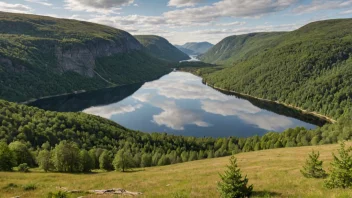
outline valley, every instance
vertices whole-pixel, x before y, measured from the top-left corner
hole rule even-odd
[[[95,1],[77,12],[98,12],[94,19],[83,19],[92,15],[66,17],[62,18],[20,13],[0,12],[0,197],[55,197],[63,193],[62,197],[94,197],[85,192],[89,190],[120,188],[141,193],[140,197],[222,197],[225,190],[217,188],[218,182],[227,182],[219,176],[228,166],[231,185],[240,185],[234,180],[236,171],[240,177],[248,174],[249,184],[254,184],[253,197],[352,197],[351,147],[339,151],[341,162],[331,153],[338,153],[338,143],[346,141],[347,146],[352,146],[352,24],[352,19],[344,18],[315,21],[286,31],[249,31],[245,28],[234,28],[247,24],[241,21],[217,24],[212,21],[201,22],[202,14],[187,21],[186,13],[199,8],[192,4],[185,5],[186,12],[177,15],[181,20],[174,24],[168,24],[163,31],[154,31],[165,23],[173,23],[172,13],[164,13],[161,18],[145,18],[135,14],[131,18],[117,17],[108,17],[126,6],[133,10],[146,5],[126,3],[114,9],[105,5],[93,10],[89,6],[103,3]],[[317,159],[312,161],[328,172],[327,178],[343,178],[342,185],[328,189],[323,179],[305,178],[300,171],[312,149],[321,153],[322,166]],[[205,28],[184,34],[179,26],[188,27],[191,22]],[[245,188],[235,187],[228,192],[230,197],[247,197],[232,194]],[[70,195],[64,193],[66,188],[83,192]],[[208,42],[187,42],[191,38],[201,41],[205,38],[211,38]],[[34,1],[42,6],[48,6],[48,2]],[[232,160],[229,167],[229,156],[235,156],[237,163]],[[224,0],[206,7],[220,5]],[[209,25],[218,29],[204,29]],[[142,32],[133,26],[145,28]],[[171,0],[166,7],[173,7]],[[0,1],[0,10],[5,4]],[[219,16],[209,13],[214,19]],[[177,33],[183,36],[176,40]]]

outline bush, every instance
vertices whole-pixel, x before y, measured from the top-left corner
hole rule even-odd
[[[29,165],[28,167],[27,163],[22,163],[24,164],[20,164],[18,167],[18,171],[21,172],[29,172]]]
[[[23,186],[23,190],[27,191],[34,190],[37,188],[35,184],[28,184]]]
[[[18,185],[13,183],[9,183],[9,184],[3,187],[3,189],[11,189],[19,187],[18,186]]]

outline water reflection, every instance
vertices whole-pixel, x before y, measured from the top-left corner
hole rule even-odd
[[[126,127],[137,130],[148,132],[166,132],[180,135],[199,136],[210,136],[217,137],[232,136],[245,137],[255,135],[262,135],[268,131],[282,131],[285,129],[298,126],[302,126],[308,128],[314,128],[317,126],[302,121],[263,109],[260,105],[252,105],[253,101],[246,100],[233,96],[227,95],[202,84],[201,78],[188,73],[180,72],[173,72],[157,80],[146,83],[141,87],[136,86],[127,91],[128,87],[119,92],[117,88],[103,91],[98,94],[84,94],[75,96],[75,100],[66,100],[62,103],[51,104],[57,109],[74,110],[80,109],[87,113],[96,115],[113,120]],[[48,109],[53,100],[43,102]],[[125,97],[129,92],[131,96]],[[57,101],[62,101],[65,99],[60,99]],[[76,105],[81,105],[79,109]]]

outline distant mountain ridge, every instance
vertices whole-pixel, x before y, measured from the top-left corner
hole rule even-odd
[[[154,56],[156,57],[164,60],[177,62],[190,59],[190,57],[186,54],[181,51],[171,44],[169,41],[162,37],[154,35],[135,35],[134,37],[146,48],[147,48],[150,53]]]
[[[202,54],[206,52],[211,48],[214,46],[214,45],[208,42],[189,42],[183,45],[175,45],[176,47],[185,53],[189,55],[198,55]]]

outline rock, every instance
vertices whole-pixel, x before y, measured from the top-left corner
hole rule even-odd
[[[90,193],[99,194],[113,194],[126,195],[130,195],[135,196],[143,194],[140,192],[134,192],[128,191],[124,189],[118,188],[114,188],[114,189],[98,190],[91,190],[87,191]]]

